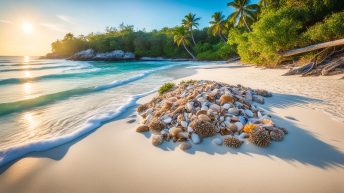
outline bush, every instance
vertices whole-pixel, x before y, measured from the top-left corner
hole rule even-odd
[[[334,14],[329,17],[328,17],[322,22],[320,22],[308,29],[304,34],[305,39],[310,43],[316,43],[330,41],[338,39],[344,38],[344,10],[343,12],[337,13]]]
[[[158,93],[161,95],[171,90],[175,85],[174,83],[166,83],[164,84],[159,88]]]

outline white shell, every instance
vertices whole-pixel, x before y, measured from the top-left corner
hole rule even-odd
[[[217,145],[221,146],[219,145],[222,145],[223,142],[221,138],[214,138],[212,141],[213,144]]]
[[[189,128],[188,126],[187,131],[191,133],[191,132],[195,131],[190,127]]]
[[[196,133],[192,133],[191,135],[191,139],[194,144],[199,144],[200,142],[200,138]]]
[[[163,121],[166,125],[167,124],[171,123],[172,119],[171,117],[167,116],[167,117],[163,119]]]
[[[188,122],[184,121],[181,121],[181,126],[185,128],[188,126]]]

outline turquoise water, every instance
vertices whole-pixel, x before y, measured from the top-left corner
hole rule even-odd
[[[173,62],[169,61],[145,62],[86,62],[59,60],[44,60],[31,57],[0,57],[0,165],[11,160],[22,156],[32,151],[41,151],[65,143],[97,128],[106,122],[112,120],[135,104],[137,99],[157,89],[162,83],[174,80],[175,76],[170,72],[195,64],[188,62]]]

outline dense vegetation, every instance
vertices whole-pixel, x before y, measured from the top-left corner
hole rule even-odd
[[[276,66],[284,61],[278,53],[291,49],[321,42],[344,38],[344,0],[262,0],[257,4],[251,4],[249,0],[235,0],[226,5],[235,9],[231,15],[226,16],[219,12],[214,13],[210,22],[210,27],[201,29],[198,28],[200,18],[195,14],[189,12],[181,21],[181,25],[173,28],[165,28],[148,32],[141,30],[135,31],[133,26],[121,24],[118,28],[107,28],[104,33],[94,33],[84,36],[75,37],[69,33],[62,39],[52,43],[53,56],[68,56],[83,49],[92,48],[99,52],[106,52],[118,49],[133,52],[138,56],[176,58],[191,58],[203,60],[223,60],[238,55],[244,63],[254,63],[259,65]]]

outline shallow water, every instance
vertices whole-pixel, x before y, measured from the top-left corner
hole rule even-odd
[[[0,57],[0,164],[16,158],[29,152],[42,150],[56,146],[71,140],[96,128],[118,116],[130,106],[135,105],[135,101],[146,93],[157,89],[161,84],[175,79],[175,72],[187,66],[202,65],[201,63],[161,61],[153,62],[86,62],[59,60],[43,60],[35,58],[11,57]]]

